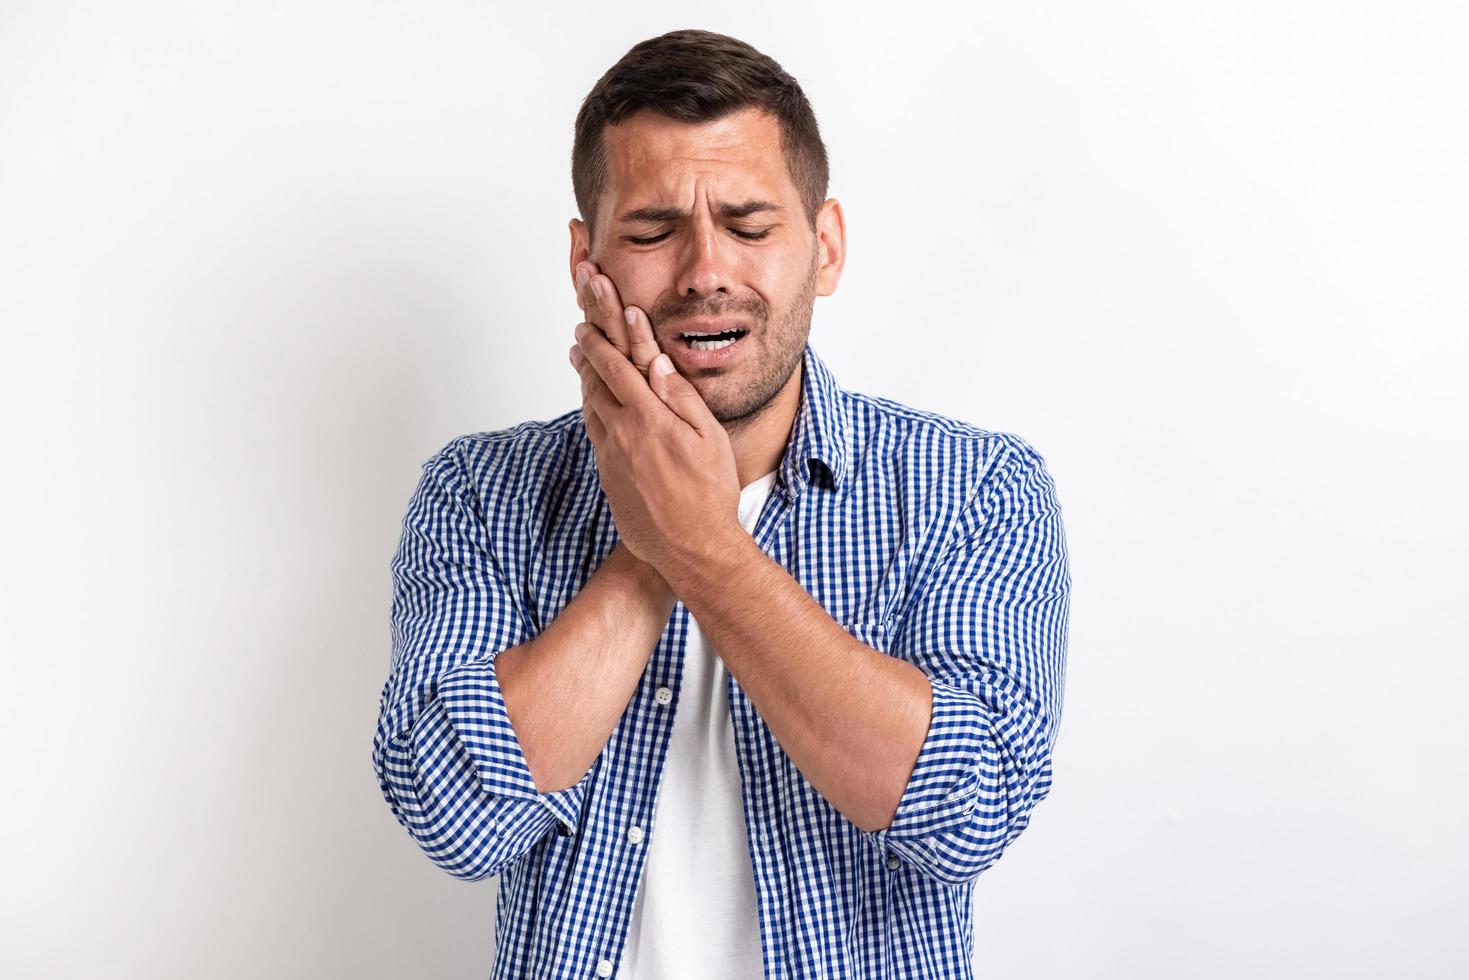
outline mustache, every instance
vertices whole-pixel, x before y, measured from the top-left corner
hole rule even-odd
[[[648,315],[652,323],[689,318],[727,318],[742,314],[763,324],[768,316],[768,305],[759,297],[752,296],[713,302],[704,297],[678,298],[655,304]]]

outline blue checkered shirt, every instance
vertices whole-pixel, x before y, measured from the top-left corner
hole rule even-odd
[[[1052,784],[1052,754],[1062,708],[1070,577],[1059,502],[1042,457],[1022,438],[841,388],[808,343],[794,429],[752,536],[834,619],[864,644],[919,666],[933,687],[931,724],[890,826],[863,832],[823,798],[790,760],[734,677],[728,687],[766,978],[972,978],[972,887],[1022,831]],[[497,653],[534,638],[558,615],[616,544],[617,535],[579,408],[558,417],[455,438],[424,464],[393,559],[392,650],[373,746],[374,769],[391,812],[433,863],[459,880],[500,879],[493,978],[591,980],[616,973],[648,847],[658,842],[653,809],[676,708],[690,613],[677,602],[638,687],[596,761],[574,786],[539,793],[505,709],[494,666]],[[640,844],[626,833],[634,825],[648,829]],[[666,705],[654,696],[665,686],[674,696]]]

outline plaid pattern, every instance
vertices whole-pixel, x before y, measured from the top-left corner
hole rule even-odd
[[[1070,577],[1060,506],[1042,457],[1022,438],[843,389],[808,344],[795,427],[753,536],[853,637],[922,668],[934,690],[929,730],[890,827],[864,833],[822,798],[790,760],[732,676],[728,687],[767,978],[972,978],[972,883],[1021,832],[1052,785],[1051,757],[1062,709]],[[493,978],[594,978],[616,973],[647,848],[658,836],[652,817],[678,693],[690,613],[678,602],[637,689],[597,760],[575,786],[539,794],[506,713],[495,671],[496,654],[535,637],[576,594],[618,540],[579,408],[552,419],[455,438],[424,464],[393,560],[392,653],[372,749],[381,791],[395,817],[436,866],[467,882],[500,875]],[[665,686],[675,697],[665,705],[654,696]],[[627,836],[634,825],[648,834],[640,843]]]

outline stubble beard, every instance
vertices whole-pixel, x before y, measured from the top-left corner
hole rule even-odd
[[[798,294],[778,317],[763,319],[761,334],[766,359],[753,361],[747,367],[755,373],[749,380],[713,379],[708,392],[700,391],[711,413],[731,435],[754,424],[768,408],[802,364],[813,312],[816,280],[819,267],[819,253],[813,250],[812,261]]]

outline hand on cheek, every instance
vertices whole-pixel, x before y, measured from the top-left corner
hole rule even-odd
[[[726,432],[690,382],[677,373],[667,355],[654,353],[646,377],[594,325],[580,324],[576,330],[578,341],[568,354],[581,379],[585,425],[596,452],[598,474],[621,538],[636,556],[661,570],[703,560],[707,548],[720,547],[728,535],[744,535],[737,512],[740,488],[732,449]],[[635,315],[632,327],[633,343],[653,344],[651,330],[638,340],[646,321]]]
[[[624,307],[618,290],[609,277],[601,273],[595,263],[588,260],[577,264],[577,302],[587,316],[584,321],[600,329],[611,345],[633,362],[645,377],[651,363],[660,351],[645,312],[634,306]]]

